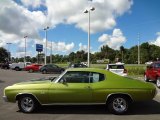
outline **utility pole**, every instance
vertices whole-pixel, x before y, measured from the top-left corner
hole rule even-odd
[[[50,60],[50,64],[52,64],[52,41],[51,43],[51,49]]]
[[[140,63],[140,34],[138,32],[138,66]]]
[[[45,45],[45,60],[44,58],[45,61],[44,62],[46,66],[47,62],[47,30],[49,29],[48,25],[45,29],[44,27],[45,35],[45,40],[46,38]]]
[[[26,63],[26,40],[28,36],[24,36],[25,42],[25,52],[24,59],[24,63]]]
[[[12,43],[6,43],[8,46],[8,60],[9,62],[11,57],[10,46]],[[10,53],[10,54],[9,55],[9,53]]]

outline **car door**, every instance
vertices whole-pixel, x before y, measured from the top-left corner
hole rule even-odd
[[[156,69],[156,65],[155,64],[151,64],[147,72],[148,72],[148,75],[151,80],[155,80],[157,74],[155,73],[157,72]]]
[[[51,72],[59,72],[60,71],[59,67],[55,65],[51,65],[51,70],[52,68]]]
[[[90,86],[89,79],[89,72],[75,71],[67,71],[66,74],[61,77],[57,83],[53,83],[50,88],[49,91],[49,99],[50,103],[87,103],[91,102],[92,98],[92,90]]]

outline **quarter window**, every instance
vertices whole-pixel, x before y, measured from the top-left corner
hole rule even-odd
[[[99,82],[105,80],[105,75],[100,73],[92,72],[90,74],[90,82],[92,83]]]

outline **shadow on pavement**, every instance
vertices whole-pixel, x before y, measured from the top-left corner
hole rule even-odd
[[[52,106],[45,106],[41,107],[34,113],[32,114],[110,114],[107,110],[106,106],[104,105],[54,105]],[[146,102],[141,102],[133,103],[130,108],[127,114],[126,112],[126,115],[141,115],[156,114],[160,114],[160,103],[154,100]]]

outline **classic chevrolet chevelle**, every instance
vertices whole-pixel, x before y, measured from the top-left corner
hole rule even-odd
[[[18,101],[18,106],[21,111],[26,113],[33,112],[39,105],[70,104],[106,104],[110,112],[116,114],[124,114],[128,109],[131,102],[149,100],[153,99],[156,94],[156,88],[150,83],[146,83],[142,81],[136,80],[131,79],[126,77],[122,77],[105,70],[101,69],[89,68],[75,68],[71,69],[68,69],[64,72],[58,77],[51,80],[39,80],[20,83],[9,86],[4,89],[4,93],[3,100],[10,102],[14,102]]]

